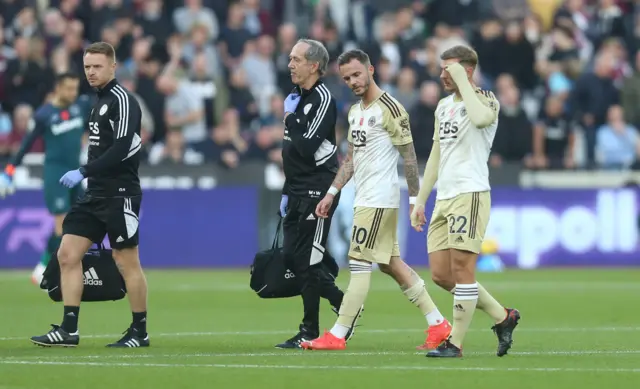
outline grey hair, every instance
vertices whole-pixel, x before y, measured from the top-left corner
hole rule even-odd
[[[316,40],[308,39],[299,39],[297,43],[305,43],[309,45],[309,47],[305,53],[305,59],[310,62],[318,63],[318,72],[320,76],[324,76],[326,73],[328,68],[329,56],[328,52],[324,45],[320,42]]]

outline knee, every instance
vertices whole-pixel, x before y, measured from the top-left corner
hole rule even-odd
[[[444,272],[432,271],[431,278],[434,283],[447,291],[451,291],[455,286],[455,281],[452,276],[450,272],[442,273]]]
[[[58,250],[57,255],[59,265],[61,269],[66,268],[77,266],[82,262],[83,254],[77,252],[67,245],[61,245]]]
[[[137,252],[137,248],[131,248],[133,249],[112,250],[112,256],[119,270],[124,277],[137,274],[142,274],[142,270]]]

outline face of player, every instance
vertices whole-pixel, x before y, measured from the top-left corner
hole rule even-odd
[[[103,54],[95,53],[87,53],[84,57],[84,69],[87,80],[91,87],[97,88],[101,88],[114,78],[115,74],[115,61],[113,61]]]
[[[296,85],[302,86],[306,84],[310,77],[317,68],[318,63],[311,63],[305,58],[305,54],[309,48],[308,43],[300,42],[293,47],[289,57],[290,61],[288,66],[290,70],[292,82]]]
[[[371,83],[371,78],[375,69],[371,65],[367,66],[354,58],[349,63],[342,65],[339,70],[342,78],[356,96],[361,97],[367,92]]]
[[[445,70],[448,65],[459,62],[459,59],[450,59],[442,61],[441,66],[441,72],[440,77],[444,90],[448,93],[456,92],[457,88],[450,74]]]
[[[69,105],[75,101],[78,95],[79,84],[79,80],[71,78],[66,78],[59,83],[56,88],[56,96],[63,105]]]

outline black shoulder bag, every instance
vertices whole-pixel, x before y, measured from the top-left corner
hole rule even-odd
[[[112,250],[106,249],[101,244],[96,248],[90,249],[85,255],[82,262],[84,287],[81,301],[89,302],[106,301],[114,301],[122,299],[126,296],[126,288],[124,280],[117,267],[112,255]],[[39,288],[47,290],[49,296],[53,301],[58,302],[62,301],[62,294],[60,284],[60,268],[56,252],[51,257],[51,258],[43,274],[43,279]]]

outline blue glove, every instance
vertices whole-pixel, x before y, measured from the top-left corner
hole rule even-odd
[[[282,195],[281,201],[280,204],[280,213],[281,217],[285,217],[286,216],[286,212],[288,201],[288,195]]]
[[[290,93],[287,97],[284,102],[284,113],[294,113],[300,101],[301,97],[301,96],[295,93]]]
[[[7,195],[9,195],[13,193],[15,189],[12,182],[12,178],[6,173],[2,173],[1,175],[0,173],[0,198],[4,198]]]
[[[69,171],[64,175],[62,177],[59,182],[64,186],[68,188],[73,188],[85,178],[79,170],[80,169],[76,169],[76,170]]]

